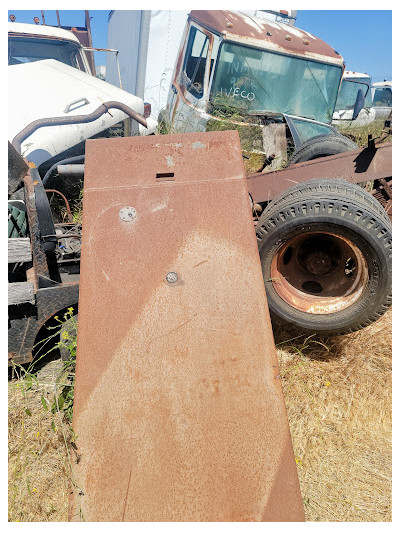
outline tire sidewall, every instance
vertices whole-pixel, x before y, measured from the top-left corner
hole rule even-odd
[[[307,161],[321,157],[333,155],[348,151],[355,150],[357,149],[357,145],[344,136],[340,135],[324,136],[318,136],[308,140],[301,144],[290,157],[289,164],[293,164]]]
[[[301,328],[318,332],[339,333],[346,330],[359,329],[360,325],[355,324],[355,316],[359,323],[363,318],[367,321],[372,309],[384,303],[390,284],[390,273],[388,265],[388,258],[385,254],[374,232],[349,220],[340,220],[340,225],[337,218],[325,215],[318,218],[314,216],[304,216],[300,221],[299,218],[277,225],[267,238],[263,239],[260,255],[261,262],[268,302],[271,312],[279,318]],[[337,312],[324,315],[311,314],[297,310],[285,302],[277,293],[271,280],[271,268],[272,260],[280,247],[292,237],[302,233],[320,231],[347,238],[358,247],[367,262],[369,273],[369,279],[366,287],[359,299],[353,304],[347,308]]]

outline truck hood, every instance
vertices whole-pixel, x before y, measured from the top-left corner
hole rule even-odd
[[[125,104],[138,113],[143,114],[144,109],[143,100],[135,96],[91,75],[52,59],[8,66],[9,94],[9,111],[8,138],[11,142],[17,133],[33,121],[44,118],[90,114],[104,102],[112,100]],[[22,143],[21,154],[38,166],[45,161],[127,118],[126,114],[119,110],[114,109],[94,121],[84,124],[44,127],[37,130]]]

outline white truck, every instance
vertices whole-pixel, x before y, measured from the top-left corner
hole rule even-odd
[[[147,132],[149,125],[144,115],[145,107],[142,99],[95,77],[87,57],[85,48],[74,33],[64,28],[12,22],[9,27],[8,70],[8,100],[9,110],[8,133],[8,244],[9,362],[23,363],[31,360],[40,335],[49,335],[44,325],[55,315],[63,316],[64,310],[78,303],[81,223],[72,217],[69,203],[74,194],[78,197],[81,189],[79,182],[83,176],[85,140],[95,137],[108,137],[112,128],[130,116]],[[68,216],[55,218],[50,206],[50,200],[53,195],[64,200]]]
[[[365,101],[364,106],[356,120],[354,121],[354,125],[358,125],[362,123],[365,118],[367,111],[372,105],[371,90],[371,77],[366,73],[357,72],[347,70],[343,72],[343,77],[335,107],[332,123],[336,125],[349,125],[352,119],[355,101],[357,96],[357,92],[361,89],[364,95]]]
[[[374,109],[375,113],[377,119],[384,119],[388,118],[392,110],[392,81],[384,81],[382,82],[377,82],[372,84],[372,108]]]
[[[392,109],[392,82],[379,82],[372,84],[370,76],[365,73],[361,73],[353,71],[345,71],[339,93],[333,117],[333,124],[342,127],[361,127],[376,121],[381,121],[387,119]],[[364,106],[355,120],[352,120],[355,101],[359,89],[364,93],[365,101]]]
[[[142,99],[93,76],[84,48],[73,32],[57,27],[11,22],[8,29],[8,65],[9,107],[8,137],[11,143],[18,133],[35,121],[57,117],[65,119],[60,125],[42,127],[33,131],[21,141],[21,154],[38,167],[45,168],[59,159],[77,155],[83,155],[85,140],[96,135],[106,135],[109,128],[126,119],[128,115],[121,109],[113,108],[112,113],[106,110],[97,118],[91,122],[73,121],[77,116],[90,115],[103,104],[110,101],[116,101],[129,108],[138,115],[144,115],[144,103]],[[157,125],[153,120],[152,129],[145,128],[146,120],[143,116],[140,133],[152,133]],[[29,83],[29,92],[23,89]]]
[[[354,128],[364,126],[378,120],[379,121],[386,120],[389,116],[392,110],[392,81],[387,81],[372,83],[369,75],[365,73],[346,70],[343,75],[343,78],[336,105],[332,123],[337,126]],[[365,100],[364,106],[355,120],[352,120],[357,91],[361,89],[364,92]]]

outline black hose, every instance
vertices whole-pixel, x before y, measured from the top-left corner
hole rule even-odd
[[[96,110],[89,114],[83,115],[53,117],[35,120],[28,125],[15,136],[12,142],[12,144],[17,151],[21,154],[21,145],[23,141],[38,129],[42,127],[60,125],[64,125],[86,123],[95,121],[112,108],[118,109],[147,128],[147,123],[145,118],[133,110],[127,105],[117,101],[109,101],[100,105]]]
[[[51,175],[58,165],[63,164],[75,163],[86,160],[85,159],[85,155],[80,155],[61,160],[52,165],[46,173],[42,181],[44,186],[46,186],[49,179],[50,179]]]

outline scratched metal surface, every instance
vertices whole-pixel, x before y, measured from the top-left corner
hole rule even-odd
[[[75,488],[70,501],[70,521],[303,521],[304,516],[273,339],[237,131],[218,132],[87,141],[83,219],[83,235],[74,421],[77,448],[72,453]],[[118,214],[123,207],[133,207],[131,221],[123,221]],[[167,283],[167,273],[177,273],[177,282]]]

